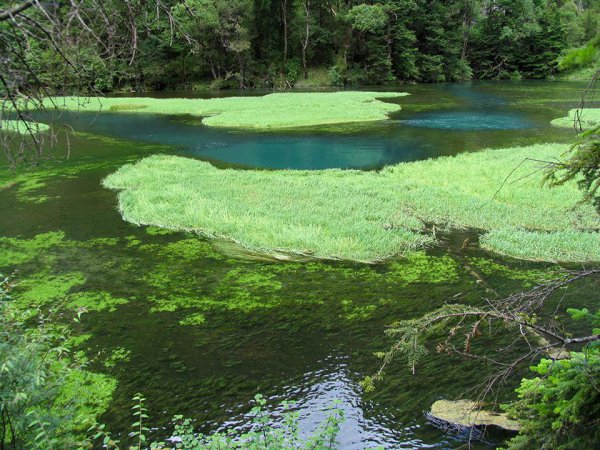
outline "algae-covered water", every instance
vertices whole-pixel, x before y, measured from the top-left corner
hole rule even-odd
[[[124,433],[131,422],[131,398],[137,391],[146,395],[155,436],[165,437],[170,419],[177,413],[192,418],[199,430],[206,432],[229,428],[244,429],[255,393],[263,393],[273,411],[283,399],[297,402],[303,432],[309,432],[325,415],[324,409],[336,398],[347,415],[339,438],[340,448],[458,448],[465,440],[429,425],[424,414],[435,399],[464,396],[493,369],[474,361],[432,353],[414,375],[400,360],[390,368],[386,379],[374,393],[363,394],[358,381],[377,370],[379,360],[372,354],[390,345],[382,331],[393,321],[419,316],[451,300],[477,304],[494,288],[501,296],[531,286],[553,266],[504,259],[479,250],[475,231],[445,235],[440,246],[383,264],[369,265],[338,262],[272,262],[255,258],[240,258],[232,246],[184,233],[172,233],[151,227],[139,227],[123,222],[116,208],[116,194],[101,187],[101,179],[124,164],[158,152],[189,155],[219,163],[265,168],[381,167],[386,164],[480,149],[550,141],[566,142],[574,136],[569,130],[550,128],[549,121],[575,106],[584,85],[576,83],[507,83],[403,86],[412,96],[398,99],[404,109],[389,121],[375,125],[267,133],[247,133],[211,129],[178,117],[102,113],[91,120],[86,115],[63,117],[80,132],[71,138],[71,160],[62,162],[60,149],[55,149],[56,161],[46,161],[41,167],[13,174],[3,170],[0,180],[0,273],[16,269],[20,284],[14,297],[22,306],[61,304],[66,318],[83,311],[80,322],[70,325],[93,370],[117,379],[112,401],[100,420],[117,433]],[[564,307],[591,305],[592,289],[584,286],[566,300]],[[496,336],[479,344],[493,349],[504,344],[503,337]],[[502,387],[501,397],[508,397],[515,380]],[[499,434],[480,446],[493,446],[504,438]],[[473,272],[487,281],[484,287]]]

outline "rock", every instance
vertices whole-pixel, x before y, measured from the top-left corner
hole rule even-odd
[[[519,423],[509,418],[506,414],[494,412],[482,409],[482,403],[469,400],[458,400],[454,401],[444,400],[439,400],[434,403],[431,408],[430,417],[436,420],[446,422],[459,427],[464,428],[495,426],[510,431],[519,431],[520,427]]]

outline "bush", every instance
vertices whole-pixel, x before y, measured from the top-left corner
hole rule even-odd
[[[11,279],[0,276],[0,448],[24,448],[31,449],[78,448],[87,442],[85,430],[96,414],[104,410],[115,386],[114,382],[106,377],[82,370],[84,362],[69,354],[68,334],[64,327],[51,325],[49,317],[45,317],[37,310],[21,311],[13,306],[10,296],[12,285]]]
[[[329,81],[332,86],[342,86],[344,85],[344,81],[342,77],[342,73],[339,67],[336,65],[337,66],[332,66],[329,70],[328,75]]]
[[[600,341],[595,341],[579,352],[573,352],[570,359],[555,361],[546,358],[530,369],[540,376],[522,380],[520,386],[517,390],[518,400],[505,408],[509,414],[517,418],[522,426],[518,436],[509,441],[508,448],[512,450],[537,448],[559,450],[596,448],[600,439],[600,391],[597,386],[600,381]],[[585,318],[590,319],[595,326],[600,326],[600,312],[592,314],[585,310],[568,310],[575,319]],[[600,335],[600,329],[595,328],[592,333]]]
[[[560,71],[567,71],[590,66],[594,63],[599,49],[592,43],[587,44],[589,45],[571,51],[565,55],[559,60],[558,67]]]

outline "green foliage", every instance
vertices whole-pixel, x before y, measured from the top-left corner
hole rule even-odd
[[[591,43],[583,47],[571,51],[562,57],[559,62],[558,65],[559,70],[564,71],[568,71],[592,65],[597,58],[598,48]]]
[[[346,17],[354,29],[365,32],[370,32],[374,33],[382,29],[387,24],[387,15],[382,6],[377,4],[373,5],[364,4],[360,4],[353,7],[347,13]]]
[[[586,263],[585,262],[598,261],[600,253],[600,232],[578,232],[570,230],[558,231],[551,233],[530,231],[522,229],[497,229],[485,234],[480,240],[481,246],[496,253],[520,259],[535,261],[543,261],[556,262],[565,261]]]
[[[239,434],[232,430],[206,435],[194,431],[192,421],[177,415],[173,420],[174,432],[169,442],[150,442],[147,437],[149,431],[147,410],[144,405],[145,399],[140,393],[134,396],[133,416],[135,420],[131,426],[131,444],[126,448],[133,449],[157,449],[168,448],[194,450],[242,449],[267,450],[324,450],[337,448],[336,438],[344,418],[343,413],[336,401],[329,409],[327,419],[309,436],[305,438],[300,437],[298,422],[299,414],[292,409],[293,404],[288,402],[282,404],[284,409],[278,424],[274,423],[274,418],[265,408],[267,403],[263,396],[258,393],[255,397],[256,406],[250,411],[252,418],[249,431]],[[94,439],[109,449],[120,450],[120,441],[113,438],[104,425],[97,424],[89,429],[94,432]]]
[[[536,448],[549,448],[560,450],[594,448],[600,440],[600,425],[597,420],[600,415],[600,393],[596,384],[600,381],[600,347],[596,341],[579,352],[571,352],[571,358],[557,361],[544,359],[530,369],[539,375],[534,378],[524,378],[517,390],[518,400],[506,406],[506,411],[521,422],[521,432],[508,443],[508,448],[514,450]],[[593,315],[586,310],[572,310],[568,312],[577,320],[587,319],[592,321],[596,326],[600,325],[600,311]],[[597,327],[593,333],[600,333]]]
[[[52,326],[53,316],[42,315],[41,311],[16,308],[11,296],[13,282],[8,278],[0,277],[0,447],[41,449],[78,447],[86,444],[85,428],[95,416],[106,408],[115,387],[115,382],[107,377],[89,372],[85,368],[85,360],[70,352],[72,342],[64,327]]]
[[[437,228],[478,228],[484,230],[510,230],[503,233],[497,232],[490,241],[495,248],[502,249],[500,239],[507,235],[506,248],[512,233],[526,228],[529,232],[547,233],[555,238],[542,239],[531,233],[516,257],[539,259],[581,260],[578,247],[594,240],[600,221],[592,207],[578,204],[580,193],[575,183],[566,183],[554,189],[540,189],[542,175],[535,172],[538,163],[522,163],[528,158],[551,160],[564,152],[565,146],[547,144],[530,147],[486,151],[392,166],[378,172],[344,170],[306,171],[239,171],[218,169],[204,162],[173,156],[154,156],[124,167],[104,180],[105,186],[119,191],[119,207],[125,220],[138,224],[150,224],[176,230],[193,230],[207,236],[227,238],[252,251],[274,255],[289,254],[320,258],[374,261],[409,252],[434,241],[434,236],[426,232],[425,223],[435,224]],[[573,250],[567,241],[558,253],[547,249],[566,229],[575,237]],[[526,178],[525,183],[507,183],[500,189],[510,169],[518,166],[513,179]],[[583,255],[584,260],[597,261],[594,244]]]
[[[109,0],[100,10],[85,8],[87,29],[74,24],[56,44],[27,38],[25,58],[18,63],[31,69],[31,78],[23,81],[23,85],[48,88],[50,92],[81,93],[173,88],[234,89],[249,87],[286,89],[296,84],[312,86],[330,84],[326,78],[308,71],[308,80],[299,80],[299,61],[305,56],[308,67],[321,70],[335,66],[341,76],[331,73],[332,85],[367,83],[380,84],[400,80],[435,82],[478,78],[551,77],[556,70],[557,60],[565,48],[578,48],[597,36],[600,10],[593,2],[555,2],[550,0],[444,1],[394,0],[339,2],[334,5],[324,0],[313,0],[309,2],[232,0],[170,0],[170,14],[162,14],[150,3],[136,2],[134,23],[138,29],[136,50],[132,56],[130,29],[123,25],[106,27],[107,16],[127,17],[131,12],[122,1]],[[563,57],[563,68],[576,64],[586,51]],[[68,22],[70,17],[60,17],[59,23]],[[64,63],[63,54],[74,64]],[[38,21],[44,18],[33,14]]]
[[[547,171],[546,180],[551,186],[561,186],[568,182],[576,181],[583,194],[583,201],[592,203],[600,214],[600,125],[594,128],[584,132],[559,164],[553,166]],[[599,109],[593,112],[600,113]]]

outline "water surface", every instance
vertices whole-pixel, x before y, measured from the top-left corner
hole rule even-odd
[[[86,312],[73,332],[90,337],[81,345],[91,359],[92,368],[119,380],[113,403],[101,419],[116,433],[124,437],[131,420],[131,396],[141,391],[147,398],[155,436],[167,437],[170,418],[177,413],[192,418],[200,431],[246,428],[254,394],[261,392],[274,412],[282,399],[295,401],[304,434],[312,430],[334,398],[340,400],[347,417],[340,435],[340,448],[459,448],[466,441],[429,425],[424,414],[435,399],[466,396],[491,370],[475,361],[431,353],[414,376],[403,362],[392,365],[384,382],[371,394],[363,393],[358,382],[375,371],[380,361],[372,355],[391,344],[382,331],[395,320],[420,316],[450,300],[479,305],[488,294],[465,264],[476,268],[501,296],[530,286],[548,266],[508,260],[479,250],[475,233],[457,233],[444,237],[440,246],[414,258],[373,265],[334,262],[274,263],[238,259],[217,249],[207,240],[185,233],[168,233],[124,223],[117,210],[116,194],[101,187],[101,179],[122,165],[155,153],[176,153],[218,162],[264,168],[378,167],[392,163],[494,147],[571,139],[571,131],[550,128],[547,122],[576,104],[583,85],[570,83],[475,83],[464,85],[417,85],[404,88],[413,95],[398,100],[404,109],[389,121],[364,127],[340,127],[339,132],[315,129],[280,133],[246,133],[203,127],[197,119],[129,114],[100,114],[97,118],[66,116],[68,122],[90,134],[73,137],[70,162],[50,161],[28,174],[29,185],[16,184],[0,190],[0,235],[19,239],[28,246],[32,237],[47,232],[64,232],[64,243],[50,248],[40,247],[34,259],[19,266],[18,277],[25,280],[41,274],[44,279],[58,279],[77,272],[86,280],[65,294],[81,291],[100,293],[126,301],[113,309]],[[593,287],[583,287],[565,301],[565,306],[592,306]],[[116,351],[128,353],[128,358],[106,365],[104,360]],[[518,376],[503,387],[500,398],[509,398]],[[496,349],[504,337],[496,336],[480,345]],[[492,436],[490,447],[501,441],[502,436]]]
[[[480,83],[431,85],[426,87],[410,85],[397,87],[393,90],[410,92],[411,96],[385,100],[401,104],[403,109],[387,121],[362,124],[349,124],[270,132],[229,130],[203,126],[199,117],[164,116],[135,113],[65,114],[58,118],[58,122],[66,122],[78,130],[143,142],[175,145],[180,153],[206,160],[249,167],[276,169],[379,168],[387,165],[491,147],[523,145],[540,141],[567,142],[573,138],[573,132],[549,126],[551,119],[564,115],[567,110],[577,105],[582,83],[531,82],[513,83],[478,82]],[[176,93],[175,95],[199,96],[194,93]],[[243,92],[231,95],[249,95]]]

